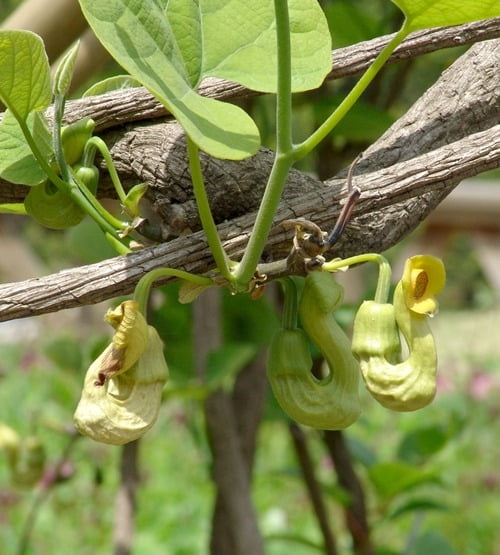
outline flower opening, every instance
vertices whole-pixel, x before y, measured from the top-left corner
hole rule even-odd
[[[445,283],[446,274],[443,262],[439,258],[427,255],[417,255],[407,259],[401,281],[406,305],[414,313],[431,316],[435,315],[438,310],[438,303],[435,296],[441,291]]]

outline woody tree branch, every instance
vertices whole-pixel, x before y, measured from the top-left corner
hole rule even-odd
[[[354,212],[354,219],[331,256],[346,256],[365,251],[381,251],[393,245],[418,225],[461,180],[500,165],[500,77],[497,70],[500,60],[500,41],[492,40],[475,45],[441,76],[437,83],[425,93],[406,114],[366,151],[364,158],[356,169],[355,184],[362,189],[362,197]],[[203,274],[214,266],[202,233],[195,232],[128,256],[115,258],[98,264],[64,271],[54,275],[0,287],[0,319],[18,318],[91,303],[129,292],[144,273],[156,267],[167,266]],[[190,217],[189,200],[182,185],[187,178],[182,136],[175,123],[167,122],[155,125],[136,126],[109,138],[115,158],[123,173],[127,167],[155,177],[164,170],[174,188],[169,193],[152,183],[151,189],[162,193],[151,199],[160,215],[180,213],[178,229],[167,230],[172,236],[177,231],[196,228],[196,221]],[[290,245],[290,235],[278,224],[289,217],[306,217],[328,230],[337,216],[346,192],[341,177],[320,182],[295,171],[290,175],[288,193],[280,207],[265,255],[267,260],[275,260],[285,255]],[[203,158],[207,182],[212,184],[212,192],[227,191],[248,181],[255,186],[267,179],[272,153],[262,149],[257,156],[240,163]],[[230,256],[236,259],[241,256],[254,220],[251,211],[220,224],[219,231]],[[280,269],[270,266],[270,277]],[[250,209],[243,203],[243,213]],[[217,206],[216,195],[211,201]],[[173,190],[180,198],[172,197]],[[243,192],[242,203],[247,200]]]

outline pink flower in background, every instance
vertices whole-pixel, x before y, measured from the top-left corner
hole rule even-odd
[[[498,381],[495,376],[489,373],[480,371],[476,371],[472,376],[467,388],[468,392],[474,400],[482,400],[488,397],[491,391],[499,386]]]

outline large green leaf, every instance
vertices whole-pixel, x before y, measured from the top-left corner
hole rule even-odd
[[[276,92],[277,71],[276,46],[276,33],[274,21],[274,9],[272,0],[255,0],[251,2],[239,0],[189,0],[168,0],[166,14],[192,84],[197,84],[205,77],[214,76],[234,81],[254,90],[265,92]],[[289,9],[292,57],[292,90],[296,92],[313,89],[320,86],[331,67],[331,41],[325,16],[316,0],[288,0]]]
[[[379,495],[383,498],[390,499],[399,494],[412,489],[421,484],[436,483],[440,482],[438,473],[436,471],[426,470],[408,464],[397,462],[386,462],[373,465],[369,470],[368,475]]]
[[[272,0],[257,0],[250,2],[239,0],[109,0],[104,3],[97,0],[79,0],[84,14],[100,40],[120,64],[154,94],[175,116],[188,134],[202,149],[215,156],[223,158],[240,159],[255,153],[260,144],[258,130],[249,116],[236,106],[200,96],[195,89],[202,79],[211,76],[230,79],[257,90],[272,91],[276,90],[276,46],[273,4]],[[293,88],[298,91],[319,86],[330,68],[330,39],[326,22],[316,0],[292,0],[290,4],[293,66]]]
[[[41,168],[24,137],[23,133],[17,121],[11,111],[7,109],[0,124],[0,176],[7,181],[18,184],[30,185],[37,185],[47,179],[46,174]],[[52,154],[51,135],[42,112],[33,112],[26,119],[26,123],[41,154],[42,154],[48,162]]]
[[[391,0],[406,14],[406,25],[409,30],[413,30],[439,26],[445,26],[456,25],[478,20],[500,16],[500,4],[499,0]]]
[[[27,31],[0,30],[0,100],[20,119],[25,120],[30,112],[34,110],[41,110],[47,107],[50,103],[52,96],[49,65],[42,40],[34,33]]]
[[[249,116],[238,107],[200,96],[194,91],[184,68],[179,50],[173,39],[172,31],[159,3],[152,0],[110,0],[105,3],[98,0],[80,0],[83,12],[99,39],[119,63],[145,86],[163,103],[182,125],[189,136],[203,149],[214,156],[235,159],[240,159],[255,153],[260,143],[257,128]]]
[[[446,445],[449,438],[449,433],[444,425],[439,424],[435,425],[427,425],[416,429],[406,434],[402,439],[398,449],[398,458],[411,463],[418,463],[440,451]]]

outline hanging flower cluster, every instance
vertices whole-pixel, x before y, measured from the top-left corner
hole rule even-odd
[[[443,262],[435,257],[420,255],[407,260],[402,278],[395,287],[392,302],[388,302],[390,286],[390,266],[382,255],[366,254],[346,259],[327,262],[309,272],[306,278],[284,278],[285,303],[282,329],[278,330],[270,344],[267,363],[268,378],[275,397],[285,412],[300,423],[321,429],[343,429],[360,417],[359,380],[361,375],[370,394],[385,407],[397,411],[412,411],[427,406],[435,396],[437,359],[435,342],[427,320],[438,311],[437,296],[446,282]],[[100,442],[119,445],[138,439],[155,424],[161,404],[163,387],[168,377],[168,369],[163,352],[163,344],[155,328],[148,324],[143,314],[152,281],[160,276],[153,273],[137,286],[135,300],[124,301],[115,309],[107,312],[106,319],[115,329],[112,341],[90,367],[85,378],[82,394],[74,415],[75,424],[80,432]],[[380,269],[375,299],[362,302],[355,317],[352,342],[346,335],[332,315],[341,305],[344,292],[331,274],[336,270],[365,261],[377,261]],[[309,349],[309,340],[313,341],[323,355],[326,365],[322,375],[312,373],[313,362]]]
[[[342,429],[353,423],[361,413],[358,395],[358,377],[361,373],[369,393],[385,407],[397,411],[412,411],[427,406],[435,396],[437,359],[435,342],[427,320],[439,310],[436,296],[445,284],[445,272],[442,260],[431,256],[419,255],[407,260],[402,278],[396,286],[392,303],[388,302],[390,279],[390,267],[385,259],[379,255],[368,254],[322,264],[320,271],[312,271],[305,279],[298,310],[302,327],[297,326],[297,283],[286,277],[283,326],[273,338],[268,355],[268,377],[276,399],[286,413],[300,423],[322,429]],[[340,287],[329,273],[349,265],[368,261],[376,261],[380,267],[379,281],[375,299],[362,302],[355,317],[352,344],[334,320],[332,312],[340,306],[342,295]],[[328,372],[322,378],[312,375],[312,360],[309,353],[308,338],[314,342],[323,355],[328,366]],[[406,350],[408,354],[403,361],[403,354]],[[407,345],[402,345],[400,335]]]

